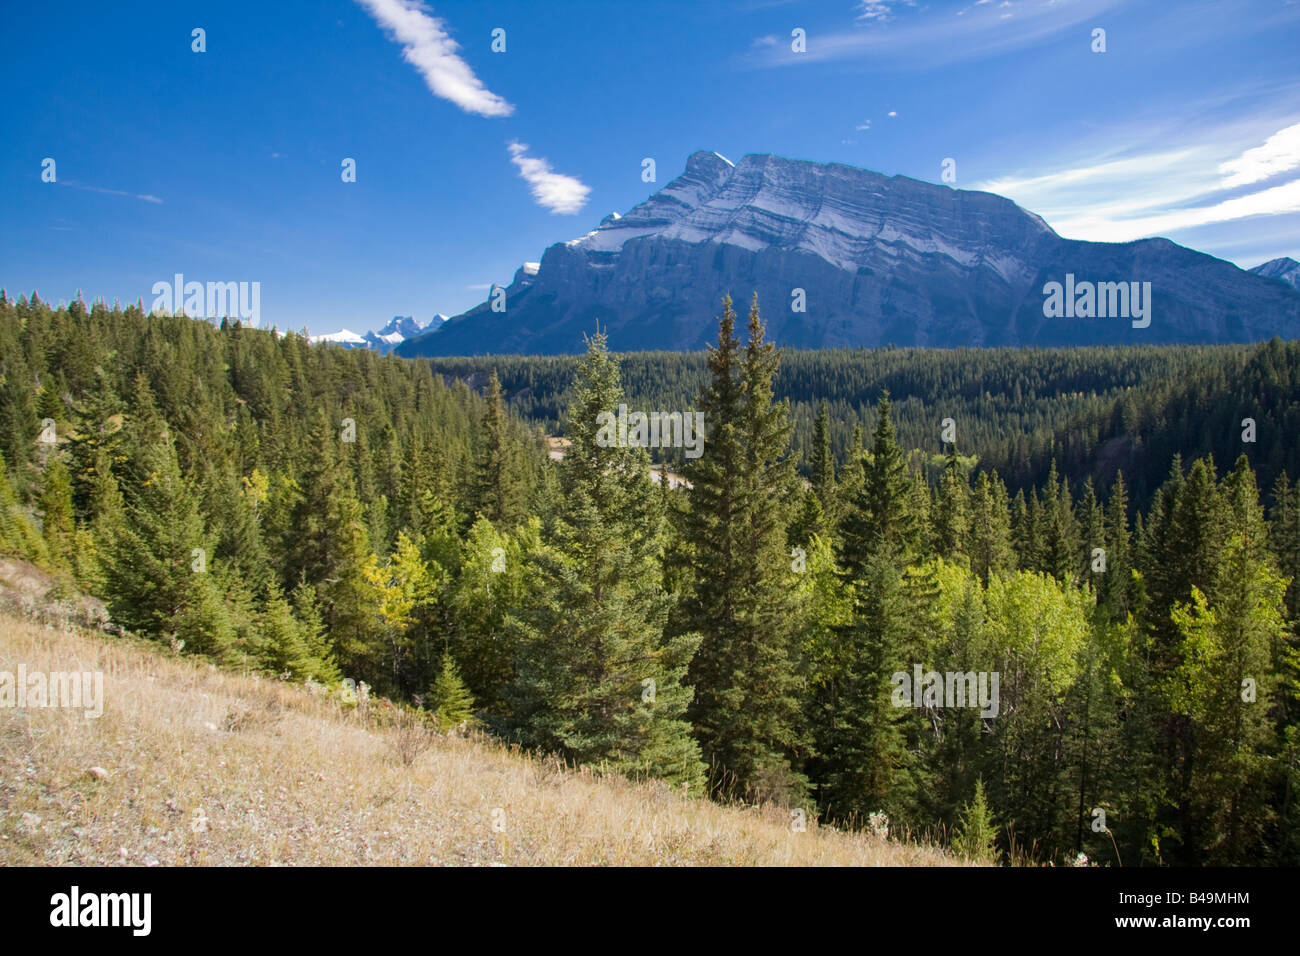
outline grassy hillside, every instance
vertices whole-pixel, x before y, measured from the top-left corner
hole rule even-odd
[[[957,862],[939,850],[821,828],[810,817],[806,832],[792,832],[787,810],[722,806],[676,795],[661,784],[640,785],[556,766],[475,736],[439,736],[408,766],[402,762],[384,701],[372,701],[368,713],[294,685],[227,672],[140,642],[44,624],[7,612],[0,616],[0,671],[97,670],[104,672],[104,714],[96,720],[70,709],[0,709],[0,864],[161,865],[675,865],[941,865]]]

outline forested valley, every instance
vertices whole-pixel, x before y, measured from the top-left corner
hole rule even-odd
[[[1300,343],[1129,349],[781,352],[767,341],[756,304],[739,320],[726,301],[710,353],[611,355],[596,331],[581,358],[402,359],[308,343],[306,337],[76,302],[65,307],[0,295],[0,549],[105,600],[112,624],[222,665],[331,688],[354,681],[445,727],[466,725],[603,772],[658,779],[697,796],[799,807],[833,825],[905,832],[992,862],[1130,865],[1288,864],[1300,862],[1296,793],[1300,777],[1300,467]],[[601,441],[597,417],[619,407],[703,413],[708,437],[700,457],[666,456],[689,487],[651,481],[647,448]],[[898,674],[997,674],[994,712],[919,693],[900,705]],[[561,462],[547,459],[547,434],[570,440]]]

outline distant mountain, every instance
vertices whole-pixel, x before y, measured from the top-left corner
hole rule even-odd
[[[794,347],[1060,345],[1243,342],[1300,335],[1300,292],[1164,239],[1095,243],[1062,239],[1046,222],[1006,198],[840,165],[749,154],[736,165],[714,152],[698,152],[689,157],[685,172],[625,215],[611,214],[585,236],[547,248],[539,264],[525,264],[505,289],[505,311],[494,311],[490,300],[397,347],[400,356],[576,352],[598,320],[616,350],[701,348],[714,337],[721,297],[730,292],[743,321],[752,291],[756,291],[771,340]],[[1153,302],[1149,326],[1136,329],[1128,318],[1046,317],[1044,286],[1056,282],[1078,293],[1086,283],[1148,282]]]
[[[1281,280],[1294,288],[1300,289],[1300,263],[1288,257],[1283,257],[1268,261],[1249,270],[1252,273],[1269,278]]]
[[[426,323],[422,323],[409,316],[396,316],[378,331],[365,332],[362,336],[347,329],[333,333],[311,337],[310,342],[334,344],[350,348],[368,348],[384,353],[390,352],[407,340],[427,332],[436,331],[449,317],[439,313]]]

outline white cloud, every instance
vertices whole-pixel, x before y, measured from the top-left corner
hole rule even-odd
[[[456,54],[460,46],[448,35],[444,21],[430,15],[421,0],[357,0],[386,31],[392,40],[402,45],[402,57],[418,70],[433,94],[454,104],[466,112],[491,117],[512,115],[514,106],[486,88],[467,63]]]
[[[750,68],[792,67],[847,59],[857,61],[869,59],[882,66],[897,66],[908,70],[927,69],[942,65],[1000,55],[1039,44],[1095,22],[1097,17],[1120,5],[1123,0],[1073,0],[1068,6],[1046,3],[1005,8],[993,3],[975,4],[964,9],[965,16],[943,16],[930,5],[922,5],[905,16],[894,17],[905,0],[863,0],[856,6],[856,22],[843,31],[820,32],[805,53],[793,54],[781,44],[765,48],[749,47],[739,61]],[[1009,8],[1017,11],[1014,19],[1003,19]]]
[[[883,22],[889,20],[893,14],[893,8],[901,3],[908,6],[914,6],[913,0],[860,0],[856,19],[860,21],[873,22]]]
[[[898,115],[896,111],[889,111],[887,115],[891,118],[894,118]]]
[[[861,125],[856,126],[856,130],[859,131],[869,130],[871,127],[871,120],[864,120]]]
[[[1085,234],[1095,241],[1118,242],[1153,236],[1165,236],[1172,232],[1214,223],[1220,223],[1252,217],[1300,212],[1300,179],[1285,184],[1207,206],[1175,210],[1133,219],[1113,220],[1085,215],[1061,225],[1061,233]]]
[[[547,159],[527,156],[528,145],[513,141],[508,144],[511,160],[519,169],[521,177],[529,183],[532,193],[538,204],[554,213],[567,214],[577,213],[585,204],[591,188],[574,177],[553,172]]]
[[[1224,197],[1224,190],[1245,188],[1300,166],[1296,151],[1300,138],[1299,123],[1268,136],[1263,145],[1243,149],[1242,133],[1225,129],[1202,131],[1196,142],[1120,158],[1104,156],[1091,163],[1026,177],[1004,177],[979,183],[973,187],[1006,196],[1043,217],[1062,237],[1116,243],[1155,236],[1167,236],[1208,225],[1300,212],[1300,179],[1234,196]]]
[[[1219,173],[1230,174],[1221,184],[1223,188],[1233,188],[1258,182],[1277,174],[1300,166],[1300,123],[1285,128],[1270,136],[1263,145],[1245,151],[1239,157],[1222,163],[1219,167]]]
[[[71,187],[80,190],[94,192],[99,194],[120,196],[137,199],[154,204],[163,204],[164,200],[151,194],[135,194],[122,190],[106,188],[84,184],[74,181],[54,180],[57,184]]]
[[[1032,193],[1036,195],[1059,194],[1061,187],[1068,185],[1114,181],[1137,176],[1155,176],[1168,171],[1177,164],[1195,155],[1191,149],[1150,154],[1119,160],[1115,160],[1024,178],[1003,177],[979,183],[974,188],[993,192],[1012,197]]]

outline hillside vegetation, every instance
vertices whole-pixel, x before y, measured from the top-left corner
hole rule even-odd
[[[728,299],[694,399],[708,438],[697,457],[670,458],[684,486],[652,483],[647,441],[615,441],[601,421],[628,402],[621,360],[596,333],[569,378],[548,380],[564,397],[562,461],[549,461],[543,433],[512,415],[498,374],[449,383],[427,363],[309,344],[304,337],[77,302],[61,307],[0,296],[0,553],[51,574],[57,602],[94,595],[88,620],[201,663],[341,694],[363,684],[392,703],[393,732],[410,743],[428,727],[477,726],[500,743],[726,804],[776,805],[843,829],[892,827],[985,859],[1148,865],[1295,864],[1300,845],[1300,495],[1294,487],[1300,350],[1294,343],[1223,349],[875,353],[784,356],[770,344],[756,303],[740,322]],[[803,463],[785,389],[816,410]],[[211,784],[242,788],[250,777],[218,761]],[[993,467],[997,448],[1015,449],[1014,482]],[[629,380],[645,385],[655,366],[643,358]],[[661,364],[666,382],[683,374],[686,359]],[[1211,402],[1180,408],[1204,384]],[[902,408],[917,445],[894,425]],[[231,730],[259,725],[236,714]],[[847,453],[833,450],[850,426]]]
[[[276,680],[228,672],[145,644],[37,623],[11,613],[0,614],[0,671],[14,671],[21,660],[30,671],[102,670],[105,675],[103,716],[87,720],[80,710],[0,708],[0,864],[151,865],[941,865],[961,862],[943,851],[819,827],[813,819],[798,833],[785,809],[728,807],[674,793],[661,783],[635,784],[530,756],[481,736],[438,735],[409,765],[403,763],[386,701],[372,700],[368,716],[352,705]]]

